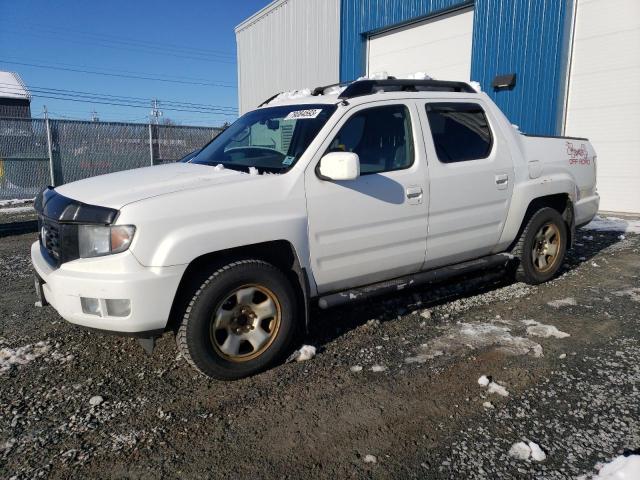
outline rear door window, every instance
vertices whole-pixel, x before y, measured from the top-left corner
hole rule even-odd
[[[428,103],[425,108],[434,144],[438,159],[444,163],[462,162],[487,158],[491,151],[493,142],[491,132],[485,112],[480,105],[473,103]]]

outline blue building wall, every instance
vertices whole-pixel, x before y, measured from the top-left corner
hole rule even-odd
[[[349,81],[365,74],[367,37],[377,31],[465,6],[475,4],[471,72],[471,79],[480,82],[482,87],[496,102],[512,122],[519,125],[521,130],[528,133],[554,135],[560,132],[566,73],[566,64],[570,27],[571,0],[478,0],[474,2],[459,0],[342,0],[341,21],[340,81]],[[494,91],[490,86],[496,74],[517,73],[517,84],[513,90]]]

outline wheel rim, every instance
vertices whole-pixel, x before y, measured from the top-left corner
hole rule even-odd
[[[212,319],[210,333],[211,341],[217,353],[230,361],[241,362],[251,360],[261,355],[272,344],[278,333],[281,322],[281,307],[276,295],[269,289],[260,285],[251,284],[242,286],[234,290],[223,299],[217,306]]]
[[[547,272],[554,267],[558,260],[561,242],[561,236],[559,228],[554,223],[547,223],[542,226],[535,235],[531,254],[534,268],[539,272]]]

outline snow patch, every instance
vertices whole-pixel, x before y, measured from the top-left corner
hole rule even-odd
[[[492,381],[488,384],[487,392],[491,394],[494,393],[504,397],[507,397],[509,394],[505,387],[496,383]]]
[[[530,457],[531,453],[531,449],[526,443],[521,441],[513,444],[508,452],[510,457],[520,460],[526,460]]]
[[[629,289],[613,292],[613,296],[614,295],[618,297],[623,297],[628,296],[632,301],[636,302],[640,302],[640,288],[634,287]]]
[[[640,478],[640,455],[634,454],[636,455],[622,456],[618,456],[611,461],[605,464],[597,466],[598,474],[592,480],[636,480]]]
[[[324,91],[323,95],[340,95],[346,88],[346,86],[339,86],[335,85],[328,88]]]
[[[274,103],[285,100],[292,100],[309,97],[312,95],[311,89],[307,88],[303,88],[303,89],[287,91],[281,93],[277,95],[274,99],[269,102],[269,104]]]
[[[350,366],[350,371],[356,373],[361,372],[363,369],[363,367],[359,365],[355,365],[351,367]]]
[[[371,367],[371,370],[374,372],[382,372],[387,370],[387,367],[386,367],[382,365],[375,365]]]
[[[563,332],[559,330],[555,326],[542,324],[534,321],[534,323],[527,327],[527,334],[531,336],[536,336],[544,338],[554,337],[555,338],[565,338],[570,336],[570,334]]]
[[[372,464],[376,464],[377,462],[377,457],[373,455],[369,454],[366,454],[363,459],[364,463]]]
[[[526,443],[522,441],[513,444],[509,451],[509,455],[513,458],[520,460],[527,460],[531,459],[535,461],[540,462],[546,460],[546,455],[539,445],[534,442],[530,441]]]
[[[41,341],[37,343],[28,345],[14,349],[7,347],[0,349],[0,372],[6,372],[15,366],[27,364],[41,356],[46,355],[51,349],[50,345],[47,342]]]
[[[625,219],[614,217],[604,217],[596,216],[590,223],[583,227],[584,229],[589,230],[605,232],[616,232],[640,234],[640,219]]]
[[[301,362],[309,360],[315,357],[316,353],[316,347],[309,345],[303,345],[303,346],[291,354],[291,355],[287,360],[287,362],[291,362],[296,361]]]
[[[537,343],[527,338],[512,336],[509,328],[486,323],[473,324],[467,323],[460,323],[446,330],[445,334],[421,345],[416,355],[405,359],[405,363],[424,363],[438,356],[445,354],[453,355],[461,353],[469,349],[477,349],[495,346],[500,351],[508,355],[523,355],[530,354],[537,358],[543,356],[542,347]]]
[[[480,83],[476,81],[470,81],[469,84],[477,93],[481,93],[482,91],[482,89]],[[519,126],[515,125],[516,129],[518,129],[518,127]]]
[[[546,304],[555,308],[559,308],[567,306],[575,306],[577,305],[577,301],[572,297],[567,297],[567,298],[555,300],[548,302]]]
[[[404,78],[418,80],[429,80],[433,78],[424,72],[413,72],[415,73],[410,73],[404,76]]]
[[[0,214],[11,214],[22,213],[35,212],[34,207],[30,206],[22,206],[20,207],[9,207],[0,209]]]
[[[530,441],[529,440],[528,445],[531,451],[531,459],[538,462],[541,462],[546,460],[546,455],[539,445],[534,442]]]
[[[12,206],[21,205],[31,202],[35,201],[32,197],[31,199],[12,199],[0,200],[0,208]]]

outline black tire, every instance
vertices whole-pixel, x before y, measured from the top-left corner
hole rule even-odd
[[[534,285],[545,282],[553,278],[562,264],[566,253],[568,235],[567,225],[558,211],[552,208],[545,207],[534,213],[527,223],[519,238],[517,243],[512,252],[517,259],[517,266],[514,272],[515,280]],[[557,237],[557,251],[553,258],[549,257],[546,264],[542,267],[541,257],[545,256],[545,248],[541,248],[539,242],[541,231],[544,230],[543,239],[548,232],[554,233],[553,228]],[[539,258],[534,260],[534,255]]]
[[[233,262],[216,269],[196,291],[187,307],[176,335],[178,349],[187,362],[203,374],[220,380],[234,380],[258,373],[281,361],[289,351],[296,332],[296,302],[295,293],[287,277],[274,266],[262,260],[248,259]],[[247,292],[255,288],[254,295],[258,295],[256,302],[260,302],[260,295],[264,295],[278,314],[266,319],[269,325],[277,325],[277,331],[269,333],[268,344],[264,344],[259,351],[242,353],[241,349],[254,348],[253,343],[243,339],[249,335],[253,335],[259,318],[254,312],[260,306],[253,304],[254,300],[244,303],[240,301],[241,292]],[[227,354],[231,348],[227,346],[225,334],[236,337],[232,343],[241,342],[236,354]],[[213,318],[220,313],[233,319],[218,322]],[[251,305],[257,308],[248,307],[249,313],[245,314],[242,305]],[[219,328],[220,323],[231,323],[229,327]],[[266,326],[259,335],[269,331]]]

